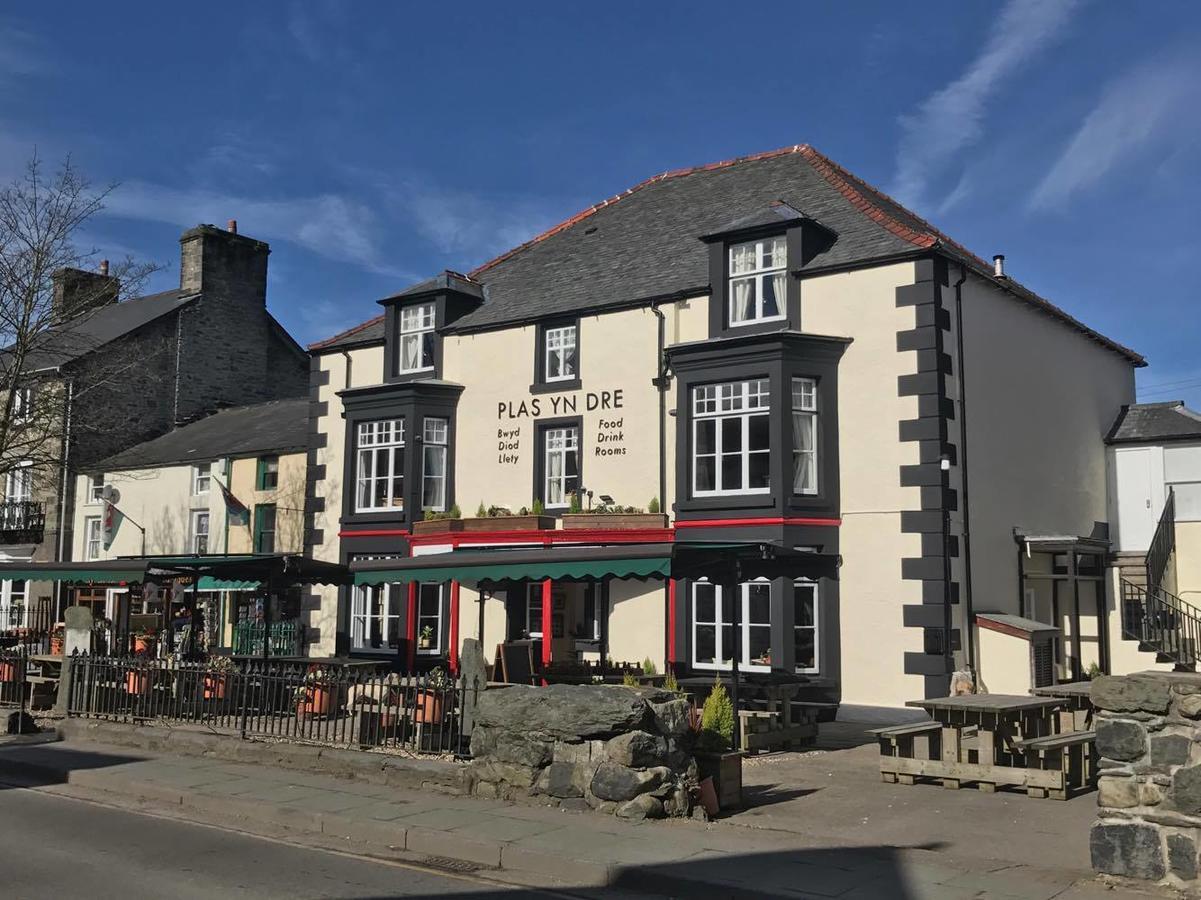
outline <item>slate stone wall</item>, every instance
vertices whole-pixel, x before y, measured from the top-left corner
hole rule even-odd
[[[1093,866],[1097,872],[1154,881],[1197,889],[1199,882],[1198,848],[1201,843],[1201,675],[1190,673],[1147,673],[1118,677],[1104,677],[1094,680],[1090,694],[1096,711],[1096,748],[1101,758],[1098,800],[1098,818],[1092,826],[1090,846]]]
[[[532,801],[572,809],[589,809],[630,819],[680,817],[692,814],[689,787],[697,782],[697,769],[691,751],[687,701],[660,689],[604,685],[553,685],[545,688],[516,685],[490,689],[480,695],[471,742],[472,762],[469,783],[473,793],[482,797]]]

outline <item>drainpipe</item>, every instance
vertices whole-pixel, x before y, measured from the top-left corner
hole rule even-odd
[[[658,422],[659,491],[660,509],[666,511],[666,407],[667,391],[670,379],[667,374],[665,354],[666,327],[665,316],[658,305],[652,305],[651,310],[657,319],[657,357],[656,364],[657,374],[653,381],[659,395]]]
[[[971,552],[967,422],[962,297],[962,286],[967,278],[967,268],[961,264],[959,277],[955,285],[957,360],[958,364],[959,462],[961,478],[962,524],[961,533],[964,576],[963,607],[965,619],[965,635],[967,650],[967,664],[974,681],[978,673],[974,635],[974,619]]]
[[[61,463],[59,527],[58,526],[56,561],[64,561],[66,535],[68,530],[67,525],[69,474],[69,459],[71,436],[73,401],[73,379],[68,378],[65,400]],[[57,622],[63,610],[62,581],[55,581],[55,620]]]

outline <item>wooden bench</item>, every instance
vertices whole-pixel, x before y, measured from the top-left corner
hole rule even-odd
[[[781,710],[738,710],[742,750],[753,755],[762,750],[782,749],[788,750],[813,745],[818,734],[818,726],[815,716],[804,721],[786,723]]]
[[[899,759],[938,759],[941,751],[941,724],[931,721],[901,725],[869,730],[868,733],[876,736],[880,748],[882,781],[890,783],[914,784],[914,774],[898,773],[894,760]],[[920,743],[923,749],[920,756],[916,755],[915,741]]]
[[[1092,747],[1095,741],[1095,731],[1075,731],[1033,738],[1017,742],[1018,746],[1027,757],[1030,767],[1044,771],[1059,772],[1063,777],[1062,789],[1049,789],[1027,785],[1027,795],[1033,797],[1066,800],[1071,789],[1084,787],[1091,783],[1093,770]]]

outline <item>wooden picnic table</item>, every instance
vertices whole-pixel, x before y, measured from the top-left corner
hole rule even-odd
[[[1065,702],[1062,709],[1058,713],[1060,721],[1059,728],[1061,732],[1086,730],[1092,726],[1093,716],[1093,707],[1091,701],[1091,682],[1087,680],[1033,688],[1030,692],[1033,696],[1062,698]]]
[[[1055,737],[1055,712],[1067,702],[1064,698],[998,694],[970,694],[911,701],[906,705],[926,710],[934,721],[927,726],[908,726],[909,731],[924,729],[930,734],[925,758],[908,757],[896,749],[896,755],[881,755],[881,770],[886,779],[912,785],[917,777],[939,778],[946,789],[957,789],[965,782],[975,782],[981,791],[992,792],[1000,785],[1025,787],[1029,795],[1039,797],[1053,796],[1066,798],[1067,774],[1062,768],[1031,767],[1028,762],[1028,742]],[[886,742],[883,738],[890,729],[881,729],[882,753]]]

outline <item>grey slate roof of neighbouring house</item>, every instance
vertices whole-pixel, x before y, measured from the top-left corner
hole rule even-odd
[[[185,306],[197,298],[199,294],[186,294],[177,288],[150,295],[108,304],[85,312],[50,329],[40,336],[39,344],[45,349],[36,350],[27,357],[25,369],[32,370],[54,368],[70,362],[112,341],[131,333],[157,319]]]
[[[912,213],[805,144],[776,151],[659,175],[584,211],[467,274],[469,281],[483,285],[485,301],[453,324],[448,331],[474,331],[685,296],[699,296],[709,292],[708,254],[699,237],[720,231],[732,221],[760,217],[764,209],[782,203],[821,224],[836,236],[829,246],[804,263],[802,271],[811,272],[915,256],[935,249],[966,265],[1020,301],[1037,308],[1138,365],[1145,365],[1142,356],[1099,334],[1010,278],[994,278],[991,266]],[[318,351],[381,340],[384,336],[381,316],[309,347]]]
[[[96,471],[117,471],[198,461],[203,462],[225,457],[242,457],[267,453],[285,453],[306,449],[308,437],[308,398],[273,401],[219,411],[196,421],[176,428],[166,434],[123,451],[97,464]]]
[[[1154,443],[1164,441],[1201,440],[1201,414],[1187,408],[1181,400],[1155,403],[1135,404],[1123,407],[1106,439],[1108,443]]]

